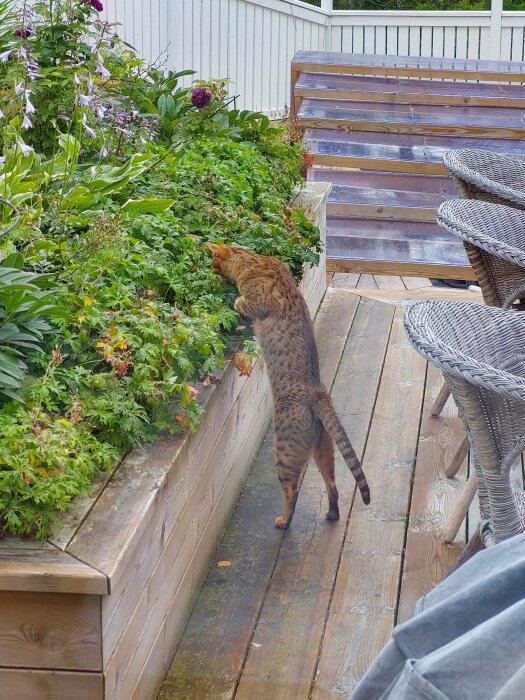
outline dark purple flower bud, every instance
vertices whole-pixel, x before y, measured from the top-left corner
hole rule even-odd
[[[23,28],[18,29],[14,31],[15,36],[22,38],[27,38],[33,35],[35,33],[34,32],[33,28],[28,26]]]
[[[99,12],[103,11],[104,7],[101,1],[99,0],[89,0],[89,4],[96,10]]]
[[[210,88],[197,88],[193,90],[191,97],[191,102],[194,107],[201,109],[209,106],[212,100],[212,92]]]

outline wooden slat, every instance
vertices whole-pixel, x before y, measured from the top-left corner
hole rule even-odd
[[[108,593],[108,585],[106,576],[69,555],[56,549],[47,549],[31,550],[24,548],[12,548],[8,549],[0,549],[0,591],[34,591],[62,593],[74,593],[97,594],[103,595]]]
[[[351,289],[355,288],[359,280],[360,275],[358,274],[333,273],[332,280],[331,278],[330,286],[336,288],[342,288]]]
[[[342,522],[331,524],[322,520],[327,506],[322,479],[317,471],[311,470],[305,476],[294,521],[284,540],[253,637],[236,695],[236,700],[265,700],[273,695],[280,698],[309,698],[316,663],[340,556],[340,549],[345,533],[344,522],[355,503],[353,499],[355,483],[349,471],[338,456],[337,474]],[[359,455],[364,447],[392,319],[393,308],[362,301],[359,306],[332,392],[337,411]]]
[[[389,76],[402,77],[437,78],[515,82],[522,82],[524,74],[522,62],[492,61],[484,61],[464,59],[429,58],[414,56],[388,56],[365,54],[305,51],[298,51],[292,62],[293,70],[299,72],[310,72]]]
[[[357,289],[377,289],[377,285],[373,276],[368,274],[361,274],[358,282],[356,286]]]
[[[428,286],[430,286],[430,280],[424,278],[404,276],[402,278],[406,288],[410,290]]]
[[[424,221],[435,221],[437,207],[444,201],[444,197],[439,193],[433,194],[390,189],[373,189],[364,186],[358,187],[353,187],[334,185],[331,194],[327,207],[327,215],[331,217],[367,217]]]
[[[378,289],[366,289],[356,288],[348,291],[363,297],[386,303],[397,305],[405,305],[413,303],[417,301],[431,299],[437,299],[461,301],[468,301],[472,303],[483,303],[481,293],[476,293],[466,290],[442,287],[427,286],[408,290]],[[385,275],[375,275],[374,279],[378,280]]]
[[[523,107],[525,103],[525,88],[521,85],[512,85],[431,80],[372,77],[316,73],[312,74],[302,73],[295,85],[295,93],[296,99],[300,97],[313,97],[342,100],[387,101],[391,103],[487,106],[506,107]]]
[[[3,592],[0,596],[0,664],[5,667],[17,667],[98,671],[102,669],[101,646],[100,597],[91,595],[79,595],[52,593],[18,592]]]
[[[81,673],[28,669],[19,670],[15,669],[0,669],[0,700],[104,700],[103,685],[103,678],[101,673]]]
[[[308,180],[316,182],[327,182],[332,183],[332,189],[328,197],[328,201],[335,201],[334,188],[364,188],[374,190],[414,193],[445,198],[453,198],[458,196],[451,176],[425,176],[413,174],[366,171],[360,171],[341,168],[335,169],[317,168],[313,167],[308,170]]]
[[[167,678],[159,699],[178,700],[207,698],[219,695],[225,699],[232,696],[253,631],[254,626],[282,541],[283,533],[272,526],[272,515],[277,516],[281,502],[281,488],[275,475],[273,444],[273,436],[269,433],[260,450],[253,470],[214,561],[230,561],[232,565],[229,569],[212,568],[204,584]],[[323,380],[331,385],[340,360],[357,305],[356,298],[335,290],[329,290],[315,322]],[[264,547],[259,544],[263,532],[265,536]]]
[[[411,347],[404,333],[401,315],[395,317],[363,463],[371,489],[372,497],[371,505],[366,507],[357,499],[352,510],[321,650],[311,700],[338,700],[353,689],[390,636],[393,625],[401,570],[402,546],[409,503],[410,487],[415,457],[419,420],[423,396],[426,363]]]
[[[332,271],[398,275],[407,274],[415,275],[420,274],[424,277],[462,279],[475,279],[474,273],[467,260],[463,247],[451,241],[419,238],[414,240],[407,239],[369,238],[336,236],[329,236],[327,243],[328,269]]]
[[[380,275],[373,276],[374,277],[378,290],[400,290],[405,291],[405,286],[402,281],[402,279],[398,276]]]
[[[379,218],[341,217],[329,217],[328,222],[327,233],[330,240],[336,245],[340,245],[342,239],[349,239],[348,245],[352,246],[354,238],[376,240],[380,246],[380,241],[421,241],[430,244],[441,242],[445,242],[455,247],[459,250],[464,250],[462,242],[452,234],[436,224],[435,222],[406,220],[390,221]]]
[[[412,494],[403,573],[401,585],[397,621],[402,622],[412,616],[416,601],[444,578],[457,560],[466,542],[466,532],[464,527],[460,529],[453,545],[443,544],[442,537],[448,516],[454,509],[466,481],[466,460],[454,479],[446,479],[444,472],[464,434],[463,425],[452,402],[448,402],[439,417],[431,417],[430,409],[443,383],[442,373],[433,366],[429,365]]]
[[[431,135],[492,137],[496,139],[525,139],[525,124],[522,110],[469,107],[411,105],[381,103],[338,102],[306,98],[301,102],[297,117],[302,126],[311,128],[338,129],[344,132],[359,131]]]
[[[306,142],[314,160],[314,164],[333,167],[358,168],[369,170],[439,174],[448,174],[442,163],[443,155],[449,150],[459,148],[479,148],[521,159],[525,158],[524,142],[510,139],[493,140],[484,138],[473,138],[446,136],[427,136],[415,134],[382,133],[368,131],[349,133],[326,129],[314,129],[307,135]]]
[[[409,274],[414,276],[430,277],[444,279],[474,279],[471,267],[454,266],[447,263],[425,262],[411,262],[409,251],[404,254],[405,260],[388,260],[375,258],[372,249],[356,249],[357,254],[362,252],[362,256],[354,259],[345,258],[345,253],[333,250],[327,261],[327,270],[335,272],[385,274],[398,275]]]

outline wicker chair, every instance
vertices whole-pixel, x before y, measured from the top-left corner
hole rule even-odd
[[[455,200],[443,203],[437,213],[437,220],[440,225],[461,239],[476,270],[485,303],[490,306],[498,306],[506,309],[511,307],[525,291],[525,213],[502,205],[470,200]],[[472,473],[464,493],[443,534],[444,541],[448,542],[454,539],[476,492],[475,478]],[[459,446],[453,458],[444,473],[448,477],[454,476],[469,450],[469,442],[467,436]]]
[[[503,540],[524,530],[525,500],[523,491],[514,493],[510,481],[510,466],[525,448],[525,316],[494,308],[463,302],[428,301],[415,304],[408,309],[404,318],[405,330],[410,341],[419,353],[442,371],[463,419],[472,451],[477,480],[482,520],[481,533],[485,546]]]
[[[517,160],[479,149],[455,149],[444,154],[443,163],[452,176],[457,190],[461,198],[481,200],[502,204],[525,210],[525,164]],[[464,241],[467,255],[480,285],[486,304],[499,305],[491,300],[492,294],[486,278],[484,260],[477,255],[476,247]],[[465,440],[458,449],[447,471],[447,476],[453,476],[465,457],[468,445]],[[448,387],[444,385],[435,401],[431,410],[432,415],[436,416],[440,414],[449,396]]]
[[[477,149],[456,149],[446,153],[443,158],[444,165],[453,177],[459,194],[463,199],[473,199],[489,201],[493,203],[508,205],[520,209],[525,209],[525,163],[518,160],[497,154]]]

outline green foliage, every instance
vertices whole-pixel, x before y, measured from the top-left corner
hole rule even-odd
[[[5,118],[0,118],[0,196],[13,204],[21,214],[17,225],[11,206],[0,207],[0,259],[0,531],[46,537],[59,512],[87,488],[96,472],[144,441],[154,439],[159,430],[186,431],[196,429],[200,418],[199,383],[220,369],[231,331],[239,322],[233,309],[234,289],[212,273],[205,241],[231,241],[281,258],[298,279],[305,262],[316,262],[320,246],[318,232],[301,213],[286,207],[297,181],[301,151],[289,143],[285,130],[272,127],[265,115],[233,109],[227,81],[196,82],[193,89],[179,87],[183,74],[166,73],[144,65],[131,48],[119,41],[107,24],[97,22],[92,4],[57,0],[35,4],[30,16],[14,15],[0,2],[0,20],[3,16],[10,30],[0,33],[0,47],[8,52],[0,64],[0,92]],[[251,357],[258,354],[256,343],[246,336],[245,347]]]
[[[53,302],[54,290],[50,287],[49,280],[43,276],[21,270],[23,260],[21,256],[15,253],[0,262],[0,396],[18,401],[23,401],[21,392],[24,376],[28,367],[23,358],[29,361],[36,353],[43,353],[44,335],[51,331],[51,326],[43,319],[60,313],[60,307]]]

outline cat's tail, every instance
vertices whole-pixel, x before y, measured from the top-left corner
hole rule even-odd
[[[337,416],[330,397],[327,393],[319,391],[313,396],[313,403],[314,409],[319,419],[327,432],[337,445],[355,479],[363,500],[367,506],[370,502],[370,490],[359,460],[345,430]]]

